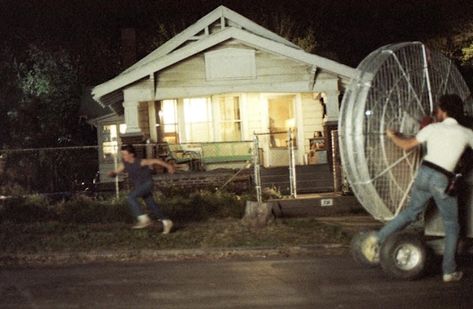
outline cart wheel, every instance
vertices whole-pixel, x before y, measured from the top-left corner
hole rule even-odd
[[[427,262],[427,247],[420,234],[405,232],[400,232],[392,235],[382,244],[380,251],[380,263],[382,268],[387,275],[393,278],[409,280],[413,280],[422,276],[426,268]]]
[[[377,240],[377,236],[375,231],[364,231],[357,234],[352,238],[351,245],[351,253],[355,261],[361,265],[367,267],[375,267],[379,265],[379,260]]]

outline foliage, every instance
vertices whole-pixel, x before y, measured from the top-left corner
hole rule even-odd
[[[462,48],[462,60],[464,64],[468,64],[472,66],[473,66],[473,43],[472,43],[468,46],[466,46]]]
[[[31,147],[61,145],[70,140],[77,126],[77,116],[80,100],[80,86],[78,82],[77,65],[64,49],[53,49],[31,44],[22,52],[17,52],[7,48],[3,48],[0,63],[0,74],[11,78],[6,79],[6,83],[0,90],[0,107],[3,116],[4,126],[9,134],[2,136],[1,145],[12,147]]]
[[[0,222],[27,223],[42,221],[50,221],[55,220],[58,218],[57,214],[46,198],[40,195],[32,195],[30,196],[13,198],[3,201],[0,208]]]
[[[287,13],[282,9],[272,14],[255,14],[254,19],[256,21],[264,27],[278,34],[293,43],[299,46],[307,52],[314,53],[318,45],[316,34],[316,30],[314,25],[307,26],[305,23],[300,23],[295,16]]]
[[[3,166],[2,171],[0,171],[0,193],[4,190],[6,195],[21,195],[34,192],[69,192],[80,191],[84,185],[90,185],[98,168],[97,163],[97,149],[91,148],[86,149],[66,148],[60,149],[20,150],[9,150],[3,152],[1,161]],[[22,186],[23,190],[17,188]]]
[[[130,222],[134,220],[129,212],[125,194],[117,200],[113,198],[104,200],[94,199],[81,195],[75,196],[68,200],[62,200],[58,202],[40,195],[32,195],[30,196],[7,199],[0,204],[0,222],[11,222],[18,223],[55,221],[65,223],[95,223]],[[162,194],[157,194],[156,199],[162,211],[172,219],[180,222],[205,221],[211,218],[242,218],[245,207],[246,197],[241,197],[229,192],[212,192],[203,190],[170,196],[166,196]]]

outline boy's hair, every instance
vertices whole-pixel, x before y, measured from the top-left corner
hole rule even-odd
[[[457,120],[458,122],[464,115],[463,106],[463,102],[462,100],[458,95],[454,94],[445,94],[447,95],[442,95],[439,99],[439,103],[438,107],[443,111],[447,113],[448,116]]]
[[[136,155],[136,149],[132,146],[134,145],[128,144],[127,145],[123,145],[121,148],[122,151],[127,151],[129,153],[134,155],[135,157]]]

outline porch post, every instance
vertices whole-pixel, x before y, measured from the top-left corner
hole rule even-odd
[[[122,134],[120,137],[123,144],[142,144],[146,141],[144,135],[139,126],[139,102],[135,101],[127,101],[123,103],[124,109],[125,118],[125,122],[127,126],[125,134]],[[138,147],[136,150],[139,157],[145,158],[146,156],[144,147]]]
[[[338,122],[339,114],[339,91],[337,90],[331,90],[327,91],[324,91],[325,95],[325,99],[324,97],[326,108],[326,115],[324,121],[326,123],[334,122]]]
[[[135,101],[129,101],[123,103],[124,109],[125,122],[127,126],[126,129],[126,133],[124,134],[142,134],[141,130],[139,126],[139,112],[138,108],[139,106],[139,102]]]
[[[333,168],[332,137],[332,131],[338,129],[339,107],[339,91],[337,90],[324,91],[325,95],[326,115],[324,119],[324,129],[325,143],[327,151],[327,161],[331,169]]]

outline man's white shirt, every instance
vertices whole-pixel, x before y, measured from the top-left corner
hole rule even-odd
[[[421,143],[427,142],[427,153],[423,159],[435,164],[449,171],[453,172],[459,159],[467,146],[473,148],[473,131],[460,125],[454,118],[447,118],[439,123],[430,124],[419,131],[416,136],[416,140]]]

